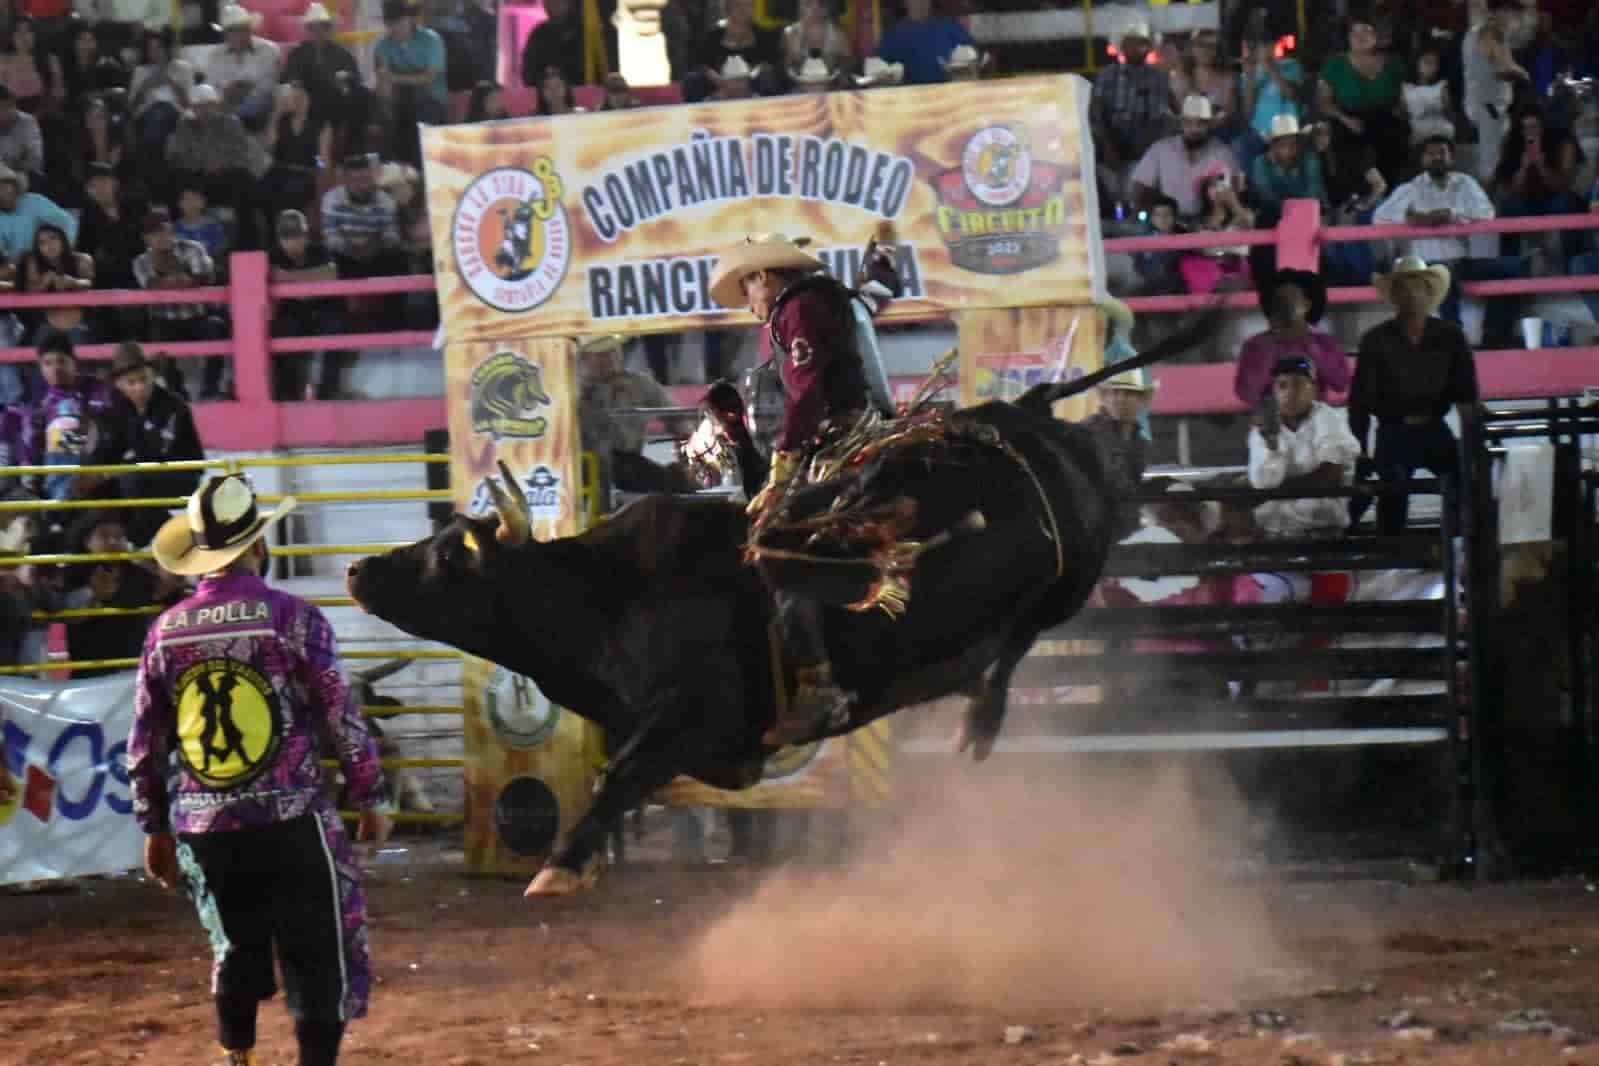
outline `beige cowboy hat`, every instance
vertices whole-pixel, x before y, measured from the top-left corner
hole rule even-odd
[[[951,52],[947,58],[940,59],[940,63],[946,71],[969,69],[975,67],[981,66],[985,60],[985,56],[971,45],[962,44],[956,46]]]
[[[810,85],[829,83],[835,79],[836,74],[826,61],[818,57],[813,56],[807,58],[801,66],[791,72],[791,77],[797,84]]]
[[[1114,375],[1101,382],[1098,387],[1102,390],[1127,391],[1150,394],[1158,390],[1158,383],[1148,380],[1143,370],[1135,368]]]
[[[612,333],[583,338],[578,341],[578,352],[580,356],[609,351],[621,352],[624,345],[624,339],[621,335]]]
[[[869,56],[864,59],[861,75],[855,75],[853,79],[858,86],[888,85],[897,85],[903,81],[904,67],[902,63],[888,63],[876,56]]]
[[[1123,27],[1118,36],[1118,40],[1126,40],[1130,38],[1148,41],[1153,39],[1148,21],[1135,19]]]
[[[262,21],[262,16],[247,9],[237,4],[228,4],[222,10],[219,21],[224,31],[243,28],[253,29]]]
[[[1396,259],[1388,272],[1374,275],[1373,285],[1380,297],[1392,304],[1392,283],[1396,278],[1421,276],[1427,279],[1431,292],[1430,311],[1441,305],[1449,291],[1451,276],[1449,269],[1441,264],[1428,264],[1419,256],[1411,254]]]
[[[1306,132],[1301,126],[1296,115],[1289,114],[1278,114],[1271,120],[1269,141],[1274,142],[1280,139],[1291,138],[1297,138]]]
[[[722,307],[740,309],[749,306],[742,285],[743,278],[763,270],[789,270],[808,273],[824,269],[823,263],[803,250],[809,238],[790,239],[780,233],[749,238],[721,256],[711,279],[710,294],[713,300]]]
[[[332,25],[335,21],[329,10],[322,4],[318,2],[310,5],[302,17],[302,25],[308,27],[321,24]]]
[[[151,546],[154,557],[161,567],[174,574],[189,576],[211,574],[226,567],[241,556],[272,527],[297,508],[297,501],[291,496],[282,499],[275,511],[263,513],[259,509],[255,492],[244,475],[230,474],[209,479],[189,499],[184,512],[169,519],[156,533]]]
[[[17,186],[19,196],[28,191],[28,183],[26,175],[17,172],[0,162],[0,183],[12,183]]]

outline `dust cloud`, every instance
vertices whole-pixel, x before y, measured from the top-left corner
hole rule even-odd
[[[895,775],[902,794],[895,813],[864,838],[845,869],[790,868],[776,873],[709,930],[683,968],[690,996],[703,1002],[828,1007],[863,1007],[983,1004],[1128,1007],[1177,1003],[1222,1005],[1266,975],[1296,965],[1272,933],[1263,885],[1228,875],[1224,865],[1246,848],[1248,814],[1222,774],[1188,768],[1095,769],[1091,760],[1026,760],[998,755],[983,766],[920,758],[914,792],[906,794],[906,772]]]

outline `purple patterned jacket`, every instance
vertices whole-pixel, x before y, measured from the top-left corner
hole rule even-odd
[[[146,638],[138,681],[135,718],[127,748],[136,819],[145,832],[203,833],[220,832],[288,820],[325,807],[317,739],[319,724],[333,740],[352,801],[361,809],[388,802],[377,748],[346,682],[331,625],[319,609],[246,573],[206,577],[195,594],[162,614]],[[168,774],[176,754],[177,783],[169,795]]]

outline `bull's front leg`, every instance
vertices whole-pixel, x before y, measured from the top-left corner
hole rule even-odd
[[[738,701],[716,696],[712,688],[698,683],[673,689],[670,705],[648,714],[638,733],[628,739],[604,774],[592,806],[523,893],[527,897],[567,895],[590,886],[607,833],[625,815],[679,775],[716,758],[721,753],[735,754],[741,733]],[[724,677],[708,667],[706,677]]]

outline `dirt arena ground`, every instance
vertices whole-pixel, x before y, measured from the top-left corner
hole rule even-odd
[[[968,788],[929,805],[939,816],[900,823],[851,867],[634,864],[576,900],[525,902],[520,882],[463,877],[456,858],[412,842],[415,864],[375,867],[370,878],[378,982],[371,1017],[353,1026],[343,1061],[434,1066],[657,1064],[661,1066],[889,1066],[1126,1064],[1599,1063],[1599,898],[1590,878],[1473,887],[1394,880],[1272,879],[1232,862],[1217,830],[1237,826],[1200,787],[1153,780],[1130,792],[1076,788],[1070,808],[1046,789]],[[214,1062],[205,944],[186,902],[132,877],[81,882],[74,893],[0,896],[0,1063],[33,1066]],[[263,1008],[262,1064],[293,1066],[289,1029],[279,1004]]]

